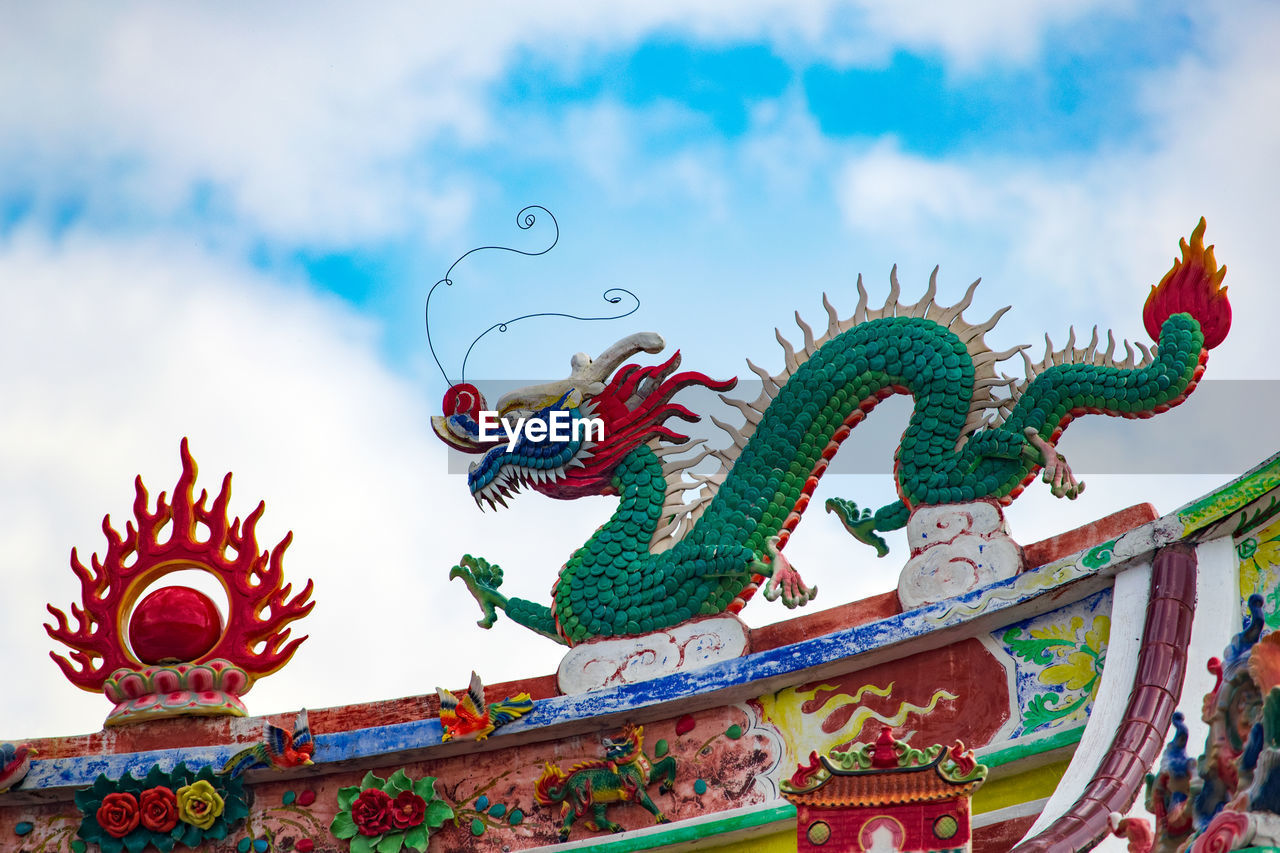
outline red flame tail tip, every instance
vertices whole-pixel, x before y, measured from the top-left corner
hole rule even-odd
[[[1175,258],[1172,268],[1152,290],[1144,307],[1143,317],[1146,330],[1153,340],[1158,340],[1163,323],[1174,313],[1189,313],[1198,321],[1204,335],[1206,349],[1214,348],[1225,339],[1231,325],[1231,310],[1227,295],[1227,288],[1222,286],[1227,268],[1217,266],[1212,245],[1205,247],[1202,239],[1206,228],[1205,218],[1201,218],[1191,234],[1189,244],[1186,239],[1180,240],[1181,258]]]

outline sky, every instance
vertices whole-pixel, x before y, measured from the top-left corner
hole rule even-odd
[[[600,293],[624,287],[640,300],[634,314],[606,323],[535,317],[486,336],[470,351],[467,379],[542,381],[566,377],[573,352],[596,353],[633,331],[658,331],[692,370],[750,378],[744,359],[779,369],[774,327],[798,341],[793,313],[823,321],[822,294],[851,312],[858,273],[882,301],[893,264],[912,302],[939,264],[939,299],[950,304],[981,276],[970,318],[1015,306],[986,338],[994,348],[1064,342],[1069,326],[1144,341],[1141,304],[1201,215],[1227,275],[1236,321],[1211,358],[1206,386],[1184,406],[1154,421],[1078,421],[1061,443],[1090,488],[1073,503],[1033,486],[1008,512],[1014,538],[1028,543],[1143,500],[1167,513],[1270,455],[1277,373],[1271,327],[1280,301],[1268,271],[1280,205],[1278,8],[1271,3],[1015,2],[645,2],[608,4],[273,4],[5,4],[0,63],[0,563],[7,579],[0,630],[14,700],[0,708],[0,739],[97,731],[109,707],[105,698],[73,688],[48,658],[45,603],[65,609],[80,595],[67,555],[103,550],[102,515],[120,526],[131,517],[135,474],[156,494],[178,480],[180,438],[187,436],[207,490],[234,471],[231,512],[244,517],[263,499],[262,547],[294,531],[283,568],[295,587],[314,579],[316,608],[294,631],[311,635],[286,669],[259,682],[245,699],[252,714],[377,700],[464,686],[473,668],[489,683],[554,671],[562,650],[503,619],[488,633],[474,626],[480,611],[447,572],[462,553],[478,553],[504,566],[507,592],[546,603],[558,567],[612,510],[604,497],[569,505],[524,492],[501,514],[479,512],[428,425],[448,384],[426,344],[423,301],[456,258],[477,245],[543,249],[555,231],[546,216],[522,232],[516,211],[538,204],[555,214],[560,241],[544,256],[482,251],[465,259],[432,299],[434,353],[453,382],[474,339],[493,324],[534,312],[617,314]],[[905,540],[883,561],[847,537],[832,516],[811,512],[786,552],[828,607],[894,588]],[[860,472],[828,476],[820,490],[876,506],[893,499],[888,467],[909,406],[890,400],[844,446]],[[743,614],[755,626],[795,615],[758,597]]]

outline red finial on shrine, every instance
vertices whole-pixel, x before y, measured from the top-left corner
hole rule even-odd
[[[872,767],[878,769],[887,769],[899,767],[899,756],[892,728],[885,726],[880,732],[872,752]]]

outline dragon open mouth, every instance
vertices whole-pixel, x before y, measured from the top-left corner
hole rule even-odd
[[[523,486],[553,492],[553,487],[567,476],[568,469],[585,467],[585,460],[590,458],[593,442],[583,434],[580,425],[589,413],[583,409],[565,407],[562,399],[521,420],[521,425],[526,427],[533,422],[543,425],[540,438],[530,438],[528,431],[521,431],[513,443],[503,442],[489,449],[481,459],[471,465],[468,474],[468,486],[477,504],[483,509],[483,501],[487,501],[492,509],[498,504],[506,505],[505,498],[511,497]],[[568,414],[570,426],[567,440],[558,440],[552,430],[556,414]]]
[[[498,466],[496,474],[481,486],[478,473],[484,466],[483,462],[472,463],[468,476],[472,494],[478,506],[483,509],[483,501],[487,501],[491,508],[496,508],[497,503],[506,506],[505,499],[519,492],[522,486],[533,488],[552,485],[564,479],[569,468],[586,466],[579,458],[573,457],[565,464],[552,468],[538,468],[515,462]],[[489,454],[506,455],[506,447],[492,449]],[[589,455],[589,451],[583,450],[583,455]]]

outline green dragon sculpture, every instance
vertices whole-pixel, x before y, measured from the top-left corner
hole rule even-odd
[[[786,367],[775,377],[748,362],[765,387],[753,403],[724,398],[746,417],[742,429],[711,419],[734,439],[729,449],[684,453],[687,437],[664,425],[672,417],[696,422],[699,417],[671,399],[677,391],[696,384],[725,392],[737,381],[718,382],[696,372],[676,372],[680,353],[658,366],[622,365],[637,352],[658,353],[664,344],[656,334],[633,334],[594,359],[574,355],[568,380],[520,389],[503,397],[496,408],[502,419],[555,422],[600,419],[605,435],[526,430],[515,440],[487,438],[477,422],[487,405],[474,385],[455,385],[445,394],[443,415],[432,419],[436,434],[455,448],[482,455],[467,477],[476,503],[500,504],[523,485],[558,499],[603,493],[620,497],[617,510],[561,568],[550,607],[501,594],[502,569],[479,558],[465,555],[449,576],[462,579],[483,610],[482,627],[491,627],[499,609],[520,624],[569,646],[596,638],[650,633],[702,616],[739,611],[765,579],[764,596],[795,608],[814,597],[781,553],[838,446],[881,399],[909,393],[916,403],[894,461],[899,500],[871,513],[837,498],[827,503],[854,536],[886,554],[881,532],[902,528],[914,507],[985,500],[1008,504],[1041,469],[1056,496],[1076,497],[1082,487],[1054,447],[1063,429],[1082,413],[1143,419],[1184,401],[1203,373],[1209,349],[1223,341],[1230,326],[1230,308],[1212,247],[1204,248],[1202,219],[1171,269],[1148,296],[1143,324],[1159,346],[1114,359],[1114,338],[1100,351],[1096,330],[1090,345],[1076,349],[1074,332],[1066,348],[1033,363],[1018,346],[1001,354],[988,350],[983,338],[1005,311],[976,326],[962,319],[977,283],[951,308],[935,303],[936,269],[920,302],[901,305],[895,273],[886,305],[871,310],[860,278],[858,308],[843,321],[824,296],[828,326],[820,338],[796,315],[805,343],[798,352],[780,335]],[[1027,366],[1023,381],[996,374],[994,365],[1020,352]],[[719,461],[719,470],[707,476],[689,471],[709,456]]]

